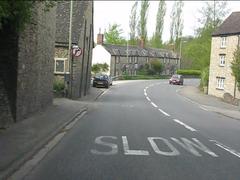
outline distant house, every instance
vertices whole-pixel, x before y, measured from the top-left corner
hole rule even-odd
[[[125,72],[130,75],[136,75],[138,69],[142,67],[147,63],[151,62],[153,60],[158,60],[162,62],[164,66],[163,74],[170,75],[174,73],[179,68],[180,64],[178,56],[172,51],[161,49],[149,48],[145,48],[143,43],[139,46],[116,45],[108,44],[104,44],[103,39],[104,39],[103,34],[99,33],[97,36],[97,44],[93,51],[93,55],[92,64],[101,63],[107,63],[111,69],[107,73],[112,76],[117,76],[121,75]]]
[[[240,12],[233,12],[219,27],[212,35],[211,57],[210,62],[209,85],[208,90],[208,94],[216,96],[222,98],[225,93],[229,93],[237,98],[240,98],[240,93],[237,89],[234,76],[232,75],[231,64],[233,57],[234,52],[240,44]]]

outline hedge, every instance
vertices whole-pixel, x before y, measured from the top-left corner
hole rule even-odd
[[[186,75],[201,76],[201,70],[197,70],[187,69],[179,69],[178,71],[177,69],[177,74]]]

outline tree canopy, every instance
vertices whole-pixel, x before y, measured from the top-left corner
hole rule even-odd
[[[108,31],[107,31],[104,33],[105,41],[107,44],[126,44],[126,40],[122,37],[123,30],[121,29],[119,24],[113,23],[115,24],[110,25],[112,24],[109,25]]]

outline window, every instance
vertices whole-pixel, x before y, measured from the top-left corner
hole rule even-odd
[[[118,56],[119,57],[115,56],[116,60],[116,64],[119,64],[120,62],[120,57]]]
[[[225,66],[225,59],[226,55],[225,54],[221,54],[219,55],[220,59],[220,66]]]
[[[221,48],[225,48],[226,46],[226,37],[221,37]]]
[[[66,72],[65,65],[65,60],[66,62],[67,58],[55,58],[55,70],[54,68],[56,74],[57,73],[62,73],[62,74]]]
[[[137,57],[134,57],[134,63],[138,63],[138,61]]]
[[[225,79],[224,77],[217,77],[217,89],[222,89],[223,91],[224,87],[224,83]]]

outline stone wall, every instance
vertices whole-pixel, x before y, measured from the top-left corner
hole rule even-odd
[[[55,17],[56,9],[54,8],[47,12],[43,11],[44,5],[41,3],[37,2],[35,7],[33,16],[32,21],[20,35],[19,38],[19,45],[18,62],[17,91],[17,121],[27,117],[32,113],[36,112],[45,108],[52,103],[53,97],[52,89],[53,83],[53,60],[54,56],[55,36],[55,21],[56,23]]]
[[[31,22],[25,25],[24,31],[17,32],[15,27],[12,27],[12,23],[5,24],[0,32],[0,37],[1,41],[0,46],[0,118],[0,127],[7,126],[13,122],[16,122],[28,117],[33,113],[42,110],[52,103],[53,95],[52,96],[53,73],[54,46],[55,40],[55,8],[53,8],[48,12],[44,12],[44,3],[36,2],[33,11]]]
[[[224,93],[228,93],[233,96],[234,94],[235,80],[234,76],[232,76],[231,63],[233,59],[233,54],[237,47],[238,43],[238,36],[227,36],[226,47],[227,48],[222,48],[220,47],[221,43],[221,37],[213,37],[212,40],[211,54],[209,80],[208,94],[223,98]],[[225,79],[224,86],[224,90],[222,89],[218,89],[217,86],[217,81],[216,77],[224,77]],[[219,54],[226,54],[225,62],[225,66],[220,66],[220,63]],[[240,93],[237,89],[236,94],[236,98],[240,98]]]

